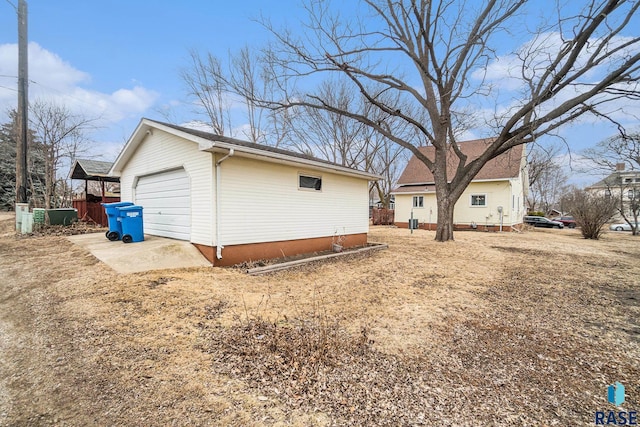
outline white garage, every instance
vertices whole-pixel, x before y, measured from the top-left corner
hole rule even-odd
[[[110,175],[120,177],[122,201],[130,201],[143,207],[144,234],[190,241],[215,266],[232,265],[249,261],[330,250],[337,240],[345,248],[367,245],[369,180],[376,180],[378,176],[301,154],[143,118],[111,168]]]
[[[184,240],[190,240],[191,235],[190,216],[191,209],[190,202],[190,180],[184,168],[139,177],[135,189],[135,204],[143,206],[144,228],[147,234]]]

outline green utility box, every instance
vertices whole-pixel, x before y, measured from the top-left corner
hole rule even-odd
[[[42,208],[33,208],[32,213],[33,211],[33,220],[34,224],[45,224],[45,212],[46,210]]]
[[[49,225],[70,225],[78,220],[77,209],[68,208],[64,209],[50,209],[46,210],[47,215],[48,219]]]

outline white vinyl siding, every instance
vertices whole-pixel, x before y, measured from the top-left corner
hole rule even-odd
[[[235,156],[229,158],[221,164],[221,240],[223,245],[241,244],[271,241],[280,241],[331,236],[335,234],[368,233],[368,184],[366,180],[338,175],[322,171],[322,191],[299,191],[299,175],[320,177],[318,171],[307,171],[291,166],[264,162]]]
[[[510,204],[513,196],[515,196],[516,205],[514,210],[504,209],[502,220],[504,225],[509,225],[521,223],[524,210],[522,203],[524,199],[522,188],[522,181],[518,179],[500,181],[486,182],[472,182],[457,202],[454,211],[454,223],[464,225],[474,222],[479,225],[491,224],[495,225],[500,223],[500,216],[497,210],[498,206],[506,207]],[[415,195],[398,193],[395,197],[395,221],[405,223],[412,217],[422,223],[437,223],[437,206],[435,193],[424,194],[424,209],[416,209],[413,204]],[[471,206],[471,195],[486,195],[484,206]]]
[[[436,198],[434,193],[431,193],[418,196],[407,194],[395,194],[395,221],[398,222],[408,223],[410,218],[412,217],[422,223],[428,223],[429,221],[436,222],[437,218],[437,211]],[[423,208],[414,208],[413,205],[415,197],[422,197],[423,201]]]
[[[143,212],[143,221],[145,232],[149,234],[189,241],[191,236],[190,221],[191,212],[190,205],[190,179],[183,168],[166,172],[140,177],[135,190],[135,203],[144,207]]]
[[[123,169],[121,175],[121,200],[135,202],[135,186],[140,178],[149,175],[183,167],[190,181],[190,214],[191,242],[206,245],[214,245],[214,206],[213,202],[214,186],[213,156],[209,153],[200,151],[197,143],[180,138],[154,128],[153,134],[147,136],[140,144]],[[145,213],[143,209],[143,222]]]

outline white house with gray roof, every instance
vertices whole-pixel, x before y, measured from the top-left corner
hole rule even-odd
[[[345,248],[366,245],[369,224],[368,213],[368,184],[378,176],[297,153],[147,119],[142,119],[108,173],[120,177],[122,201],[131,201],[143,207],[144,229],[147,234],[190,241],[215,265],[231,265],[246,261],[266,259],[327,250],[339,239]]]

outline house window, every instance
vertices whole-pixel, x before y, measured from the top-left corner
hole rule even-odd
[[[423,208],[424,206],[424,197],[422,196],[413,196],[413,207],[416,208]]]
[[[628,191],[628,199],[632,200],[634,197],[634,191],[635,190],[631,189],[629,190]]]
[[[476,195],[471,195],[471,206],[475,206],[479,207],[486,206],[486,195],[484,194],[474,194]]]
[[[322,178],[318,177],[303,175],[299,175],[299,189],[310,189],[312,190],[321,191],[322,187]]]

